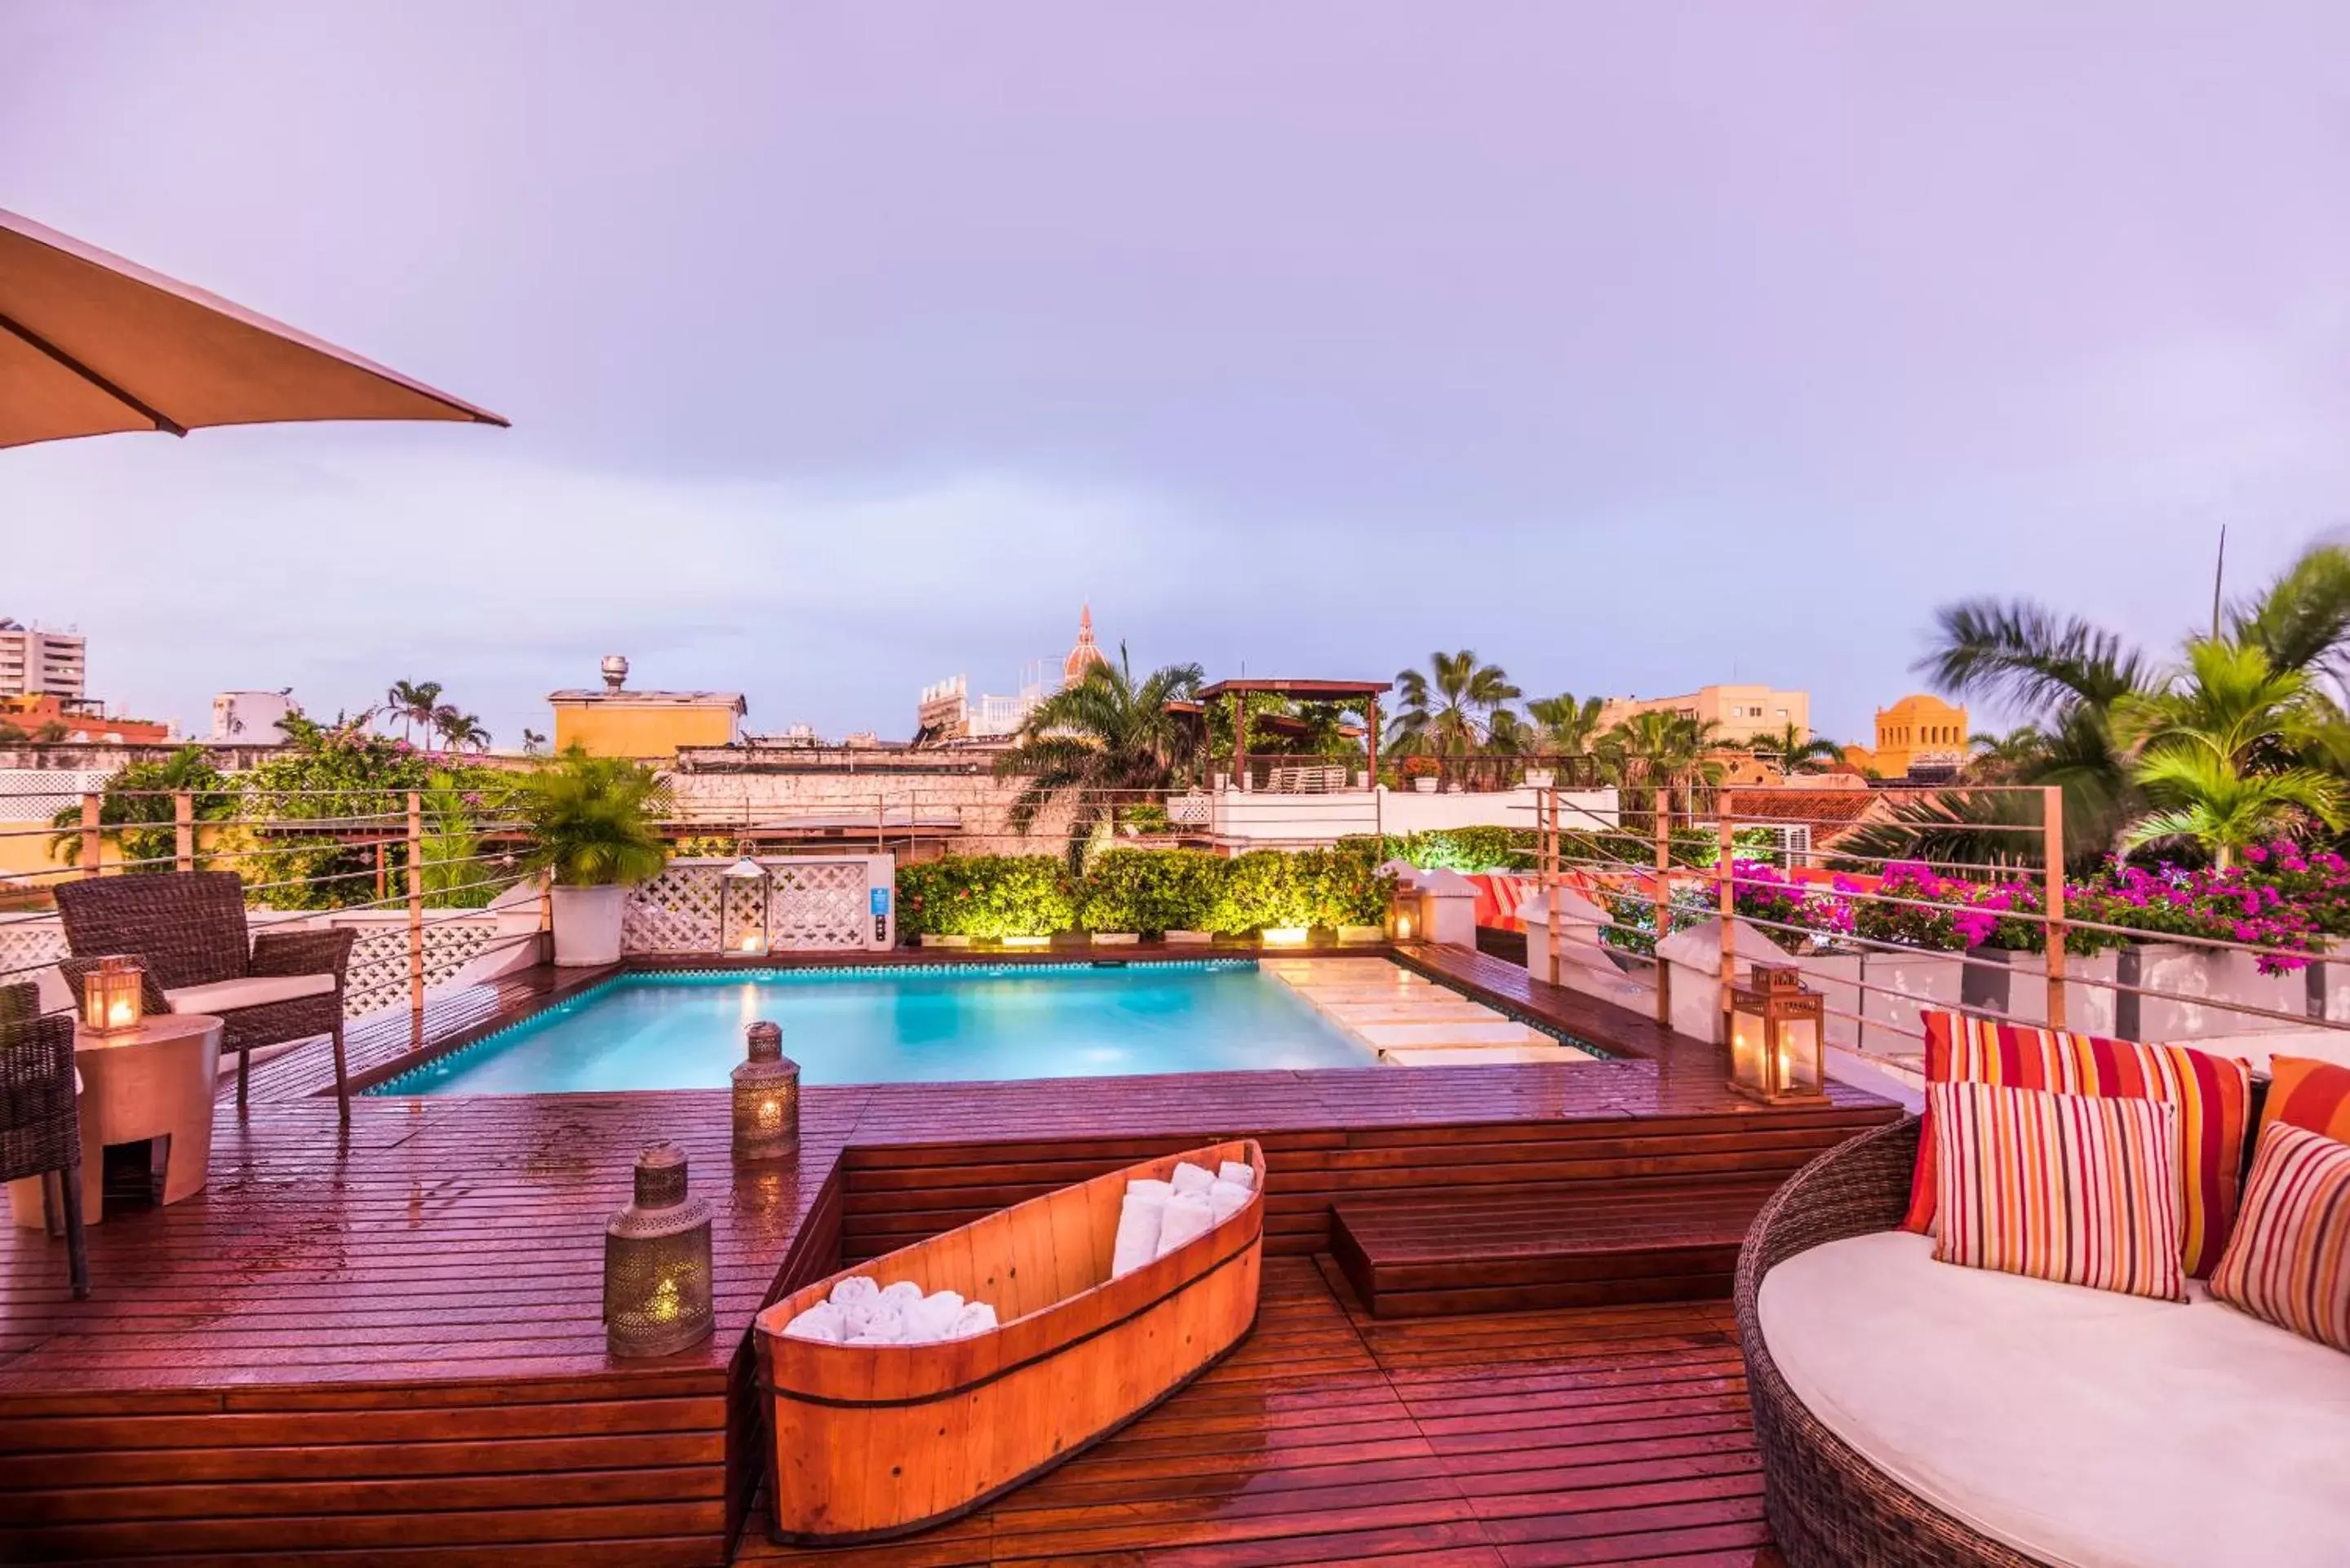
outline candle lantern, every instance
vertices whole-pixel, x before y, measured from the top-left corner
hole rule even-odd
[[[1416,888],[1407,886],[1399,878],[1390,891],[1387,924],[1388,936],[1396,941],[1411,941],[1417,940],[1419,931],[1420,895]]]
[[[737,1159],[755,1160],[791,1158],[797,1149],[799,1125],[799,1064],[781,1055],[781,1027],[770,1021],[758,1021],[747,1026],[747,1059],[732,1071],[733,1151]]]
[[[1731,1039],[1732,1074],[1729,1087],[1742,1096],[1771,1105],[1817,1101],[1825,1096],[1823,997],[1804,988],[1799,971],[1792,966],[1755,964],[1747,984],[1731,987]]]
[[[117,1036],[138,1032],[142,1027],[144,1010],[144,963],[136,956],[122,955],[101,957],[96,969],[86,973],[82,981],[81,1023],[85,1031],[103,1036]]]
[[[728,953],[748,956],[764,956],[769,950],[768,925],[772,876],[768,869],[746,852],[723,873],[721,904],[722,946]]]
[[[687,1159],[676,1146],[664,1142],[645,1147],[635,1164],[633,1200],[611,1217],[607,1225],[604,1272],[604,1313],[609,1353],[618,1356],[655,1356],[685,1349],[710,1336],[713,1324],[711,1211],[706,1202],[689,1196]]]

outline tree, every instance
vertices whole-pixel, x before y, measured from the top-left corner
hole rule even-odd
[[[129,763],[108,778],[100,795],[100,839],[115,844],[129,872],[168,871],[174,867],[177,850],[175,794],[189,792],[193,819],[198,824],[228,820],[236,814],[236,784],[213,766],[203,746],[189,743],[163,761]],[[68,866],[79,861],[82,850],[78,804],[60,808],[50,820],[55,833],[49,846],[52,858]]]
[[[1791,722],[1778,734],[1759,738],[1752,745],[1758,754],[1773,756],[1782,771],[1788,774],[1820,771],[1810,764],[1823,763],[1832,765],[1843,760],[1844,749],[1835,742],[1824,737],[1812,734]]]
[[[656,770],[627,759],[591,756],[577,745],[520,779],[514,799],[528,845],[519,862],[523,870],[548,870],[556,883],[568,887],[588,887],[641,882],[658,874],[667,863],[668,850],[659,827],[669,803],[668,785]]]
[[[476,715],[466,713],[452,705],[442,705],[433,711],[431,721],[432,729],[452,753],[467,749],[486,750],[491,737]]]
[[[1970,737],[1970,755],[1961,773],[1966,782],[1990,784],[2012,783],[2037,768],[2048,752],[2047,738],[2036,725],[2022,724],[2003,732],[1979,732]]]
[[[1696,784],[1718,784],[1724,771],[1715,755],[1721,748],[1717,723],[1659,709],[1638,713],[1599,736],[1594,746],[1605,776],[1626,794],[1628,809],[1651,813],[1669,807],[1671,792]]]
[[[1416,753],[1459,756],[1475,753],[1488,744],[1496,714],[1507,711],[1506,704],[1523,695],[1499,666],[1480,662],[1471,649],[1430,653],[1429,671],[1404,670],[1396,678],[1399,707],[1391,750],[1406,753]],[[1512,732],[1516,715],[1504,722],[1505,732]]]
[[[1117,662],[1095,662],[1075,681],[1045,699],[1030,715],[1014,744],[996,761],[998,776],[1025,776],[1027,782],[1009,808],[1011,826],[1024,835],[1046,805],[1066,797],[1073,801],[1069,849],[1073,865],[1082,859],[1085,841],[1112,822],[1121,793],[1166,790],[1193,758],[1194,731],[1167,711],[1170,701],[1195,700],[1203,675],[1199,664],[1166,665],[1137,682],[1122,644]]]
[[[388,711],[402,722],[404,739],[413,742],[415,726],[422,725],[431,733],[442,688],[440,682],[412,682],[400,680],[387,690]]]
[[[546,734],[525,726],[521,733],[522,747],[525,754],[537,755],[547,745],[548,738]]]
[[[1577,700],[1572,693],[1561,693],[1555,696],[1530,700],[1524,704],[1530,725],[1527,748],[1546,755],[1575,756],[1587,753],[1597,732],[1604,701],[1596,696]]]

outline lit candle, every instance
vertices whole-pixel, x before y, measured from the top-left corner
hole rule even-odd
[[[681,1309],[680,1294],[674,1278],[665,1273],[659,1282],[648,1303],[647,1312],[650,1316],[660,1321],[670,1321],[677,1317]]]
[[[773,1097],[761,1100],[757,1106],[757,1119],[762,1132],[770,1132],[780,1127],[782,1116],[780,1101]]]
[[[741,942],[741,950],[745,953],[756,953],[759,950],[759,937],[755,934],[745,934]]]
[[[108,1016],[108,1027],[112,1028],[126,1028],[134,1022],[130,1002],[126,997],[117,996],[110,1001]]]

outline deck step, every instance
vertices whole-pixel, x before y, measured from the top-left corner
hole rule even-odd
[[[1779,1183],[1776,1178],[1696,1185],[1644,1181],[1599,1190],[1463,1196],[1427,1201],[1406,1199],[1343,1200],[1333,1205],[1333,1252],[1362,1301],[1377,1317],[1397,1317],[1728,1298],[1739,1245],[1752,1219]]]

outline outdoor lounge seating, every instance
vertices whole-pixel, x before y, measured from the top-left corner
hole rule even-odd
[[[61,1227],[67,1239],[71,1292],[78,1300],[89,1293],[81,1191],[81,1157],[74,1057],[74,1024],[68,1013],[39,1014],[36,987],[27,983],[0,987],[0,1183],[30,1178],[41,1180],[44,1213],[53,1232]]]
[[[1908,1199],[1920,1126],[1914,1118],[1859,1137],[1819,1158],[1789,1182],[1758,1217],[1742,1252],[1734,1298],[1774,1536],[1790,1564],[1898,1563],[2259,1565],[2276,1568],[2338,1563],[2350,1532],[2350,1488],[2341,1483],[2340,1455],[2350,1451],[2350,1357],[2220,1304],[2197,1282],[2187,1305],[1933,1262],[1930,1239],[1898,1230]]]
[[[78,999],[82,976],[106,955],[135,954],[145,963],[145,1002],[149,1012],[205,1012],[224,1019],[223,1050],[237,1055],[237,1100],[241,1110],[247,1102],[250,1052],[323,1035],[331,1038],[338,1099],[348,1120],[348,1085],[344,1046],[343,996],[353,929],[248,932],[242,879],[234,872],[180,872],[97,877],[60,885],[57,898],[71,956],[58,966]]]

